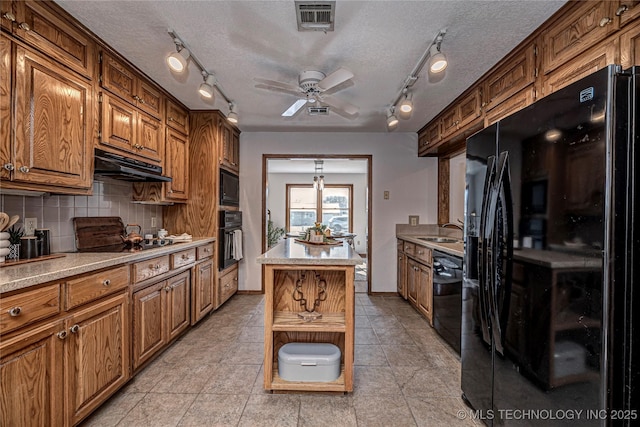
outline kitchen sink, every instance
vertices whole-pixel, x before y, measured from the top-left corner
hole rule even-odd
[[[460,242],[460,240],[455,238],[441,237],[418,237],[418,239],[429,242],[440,243],[456,243]]]

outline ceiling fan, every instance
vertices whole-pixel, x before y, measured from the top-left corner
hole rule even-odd
[[[356,106],[347,102],[334,97],[328,92],[332,89],[352,78],[355,75],[350,71],[344,68],[340,68],[328,75],[320,71],[302,71],[298,77],[298,86],[266,79],[254,78],[259,83],[255,87],[272,91],[290,94],[298,96],[298,99],[287,109],[280,115],[284,117],[290,117],[296,115],[306,104],[310,104],[308,110],[309,114],[328,114],[329,108],[342,116],[353,119],[359,110]]]

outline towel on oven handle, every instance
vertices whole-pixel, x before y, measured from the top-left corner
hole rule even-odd
[[[242,230],[238,229],[233,231],[233,237],[232,256],[234,260],[238,261],[242,259],[243,258],[242,249]]]

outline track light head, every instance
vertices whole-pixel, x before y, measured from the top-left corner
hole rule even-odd
[[[227,117],[227,119],[230,123],[237,124],[238,122],[238,115],[235,109],[235,105],[234,103],[230,103],[229,106],[230,107],[230,111]]]
[[[166,60],[167,64],[171,70],[180,73],[186,70],[188,63],[188,59],[190,56],[189,50],[185,48],[178,44],[175,45],[179,50],[167,56]]]
[[[198,91],[201,96],[211,101],[214,97],[214,87],[216,83],[215,75],[203,72],[204,81],[199,87]]]
[[[395,110],[393,107],[388,110],[387,115],[387,126],[389,130],[393,130],[398,124],[398,119],[395,115]]]
[[[407,92],[399,105],[399,110],[401,114],[409,114],[411,113],[413,109],[412,96],[410,92]]]
[[[439,73],[445,70],[448,64],[447,60],[445,56],[440,49],[440,41],[431,46],[429,53],[430,58],[429,61],[429,68],[430,72],[435,73]]]

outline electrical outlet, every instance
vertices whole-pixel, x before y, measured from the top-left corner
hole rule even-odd
[[[154,228],[156,227],[156,217],[151,217],[151,227]]]
[[[386,201],[387,200],[390,198],[390,194],[389,191],[384,191],[383,193],[383,197]]]
[[[26,236],[33,236],[37,227],[37,218],[25,218],[24,223],[24,231]]]

